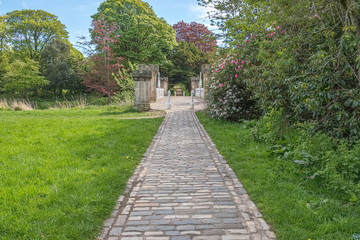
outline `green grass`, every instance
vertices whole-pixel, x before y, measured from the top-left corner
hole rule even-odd
[[[120,118],[127,117],[137,117],[147,115],[147,113],[137,113],[131,110],[123,109],[115,112],[102,109],[90,109],[88,110],[52,110],[17,112],[0,112],[0,239],[95,239],[101,230],[104,220],[108,218],[118,198],[124,190],[128,179],[132,174],[152,140],[163,118],[127,120]]]
[[[359,203],[355,204],[345,203],[341,201],[339,196],[330,192],[318,185],[304,180],[293,162],[278,159],[267,154],[269,146],[254,141],[251,136],[251,131],[244,124],[234,123],[210,119],[203,112],[196,113],[201,122],[224,157],[231,166],[255,203],[275,232],[278,239],[283,240],[325,240],[351,240],[354,233],[360,235],[360,208]]]

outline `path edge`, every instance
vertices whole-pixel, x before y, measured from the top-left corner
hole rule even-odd
[[[122,195],[120,195],[117,201],[115,206],[112,211],[110,217],[105,220],[102,226],[102,229],[100,233],[97,238],[97,240],[103,240],[108,238],[110,234],[111,230],[115,223],[117,219],[126,206],[129,200],[131,191],[137,186],[139,181],[137,181],[140,177],[140,175],[144,174],[145,168],[146,164],[147,166],[151,161],[154,150],[158,144],[159,140],[161,137],[170,116],[170,112],[166,112],[165,117],[150,145],[146,151],[143,157],[131,176],[128,181],[125,189]]]
[[[195,124],[198,129],[200,134],[204,141],[213,159],[218,160],[215,163],[221,173],[219,166],[225,166],[225,174],[230,177],[231,181],[233,181],[233,185],[237,187],[234,189],[238,194],[239,198],[234,197],[235,202],[238,210],[240,214],[245,220],[246,225],[252,235],[252,239],[257,240],[263,240],[267,239],[276,240],[276,236],[270,227],[262,217],[262,215],[257,208],[255,204],[250,198],[247,192],[231,167],[217,149],[215,144],[197,117],[195,112],[192,113],[195,123]]]

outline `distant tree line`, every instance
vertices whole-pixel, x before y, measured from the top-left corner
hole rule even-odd
[[[0,94],[7,94],[15,96],[27,97],[37,95],[55,94],[60,95],[87,92],[94,92],[110,98],[116,97],[124,101],[132,98],[134,85],[131,75],[131,70],[139,63],[158,64],[163,76],[168,76],[171,80],[170,84],[179,83],[190,85],[190,77],[198,74],[202,64],[209,62],[210,54],[215,51],[216,42],[211,32],[203,24],[193,23],[189,24],[182,22],[171,26],[162,18],[158,18],[149,4],[139,0],[105,0],[99,7],[97,13],[92,16],[93,20],[90,29],[91,40],[82,38],[77,46],[83,49],[78,50],[70,43],[65,26],[58,20],[57,16],[42,10],[16,10],[0,16]]]

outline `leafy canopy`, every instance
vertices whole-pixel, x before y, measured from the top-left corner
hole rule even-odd
[[[73,91],[78,90],[80,83],[76,75],[76,70],[75,66],[79,64],[79,58],[77,62],[72,62],[73,59],[71,55],[71,48],[68,43],[60,39],[52,39],[51,41],[44,49],[41,53],[40,68],[43,76],[51,82],[47,87],[57,93],[61,94],[63,90],[67,89]]]
[[[40,59],[40,53],[51,40],[56,37],[62,39],[68,38],[68,33],[65,29],[65,26],[59,21],[55,15],[42,10],[16,10],[6,14],[6,15],[2,17],[6,25],[7,41],[12,47],[15,52],[22,57],[38,60]]]
[[[183,41],[194,44],[198,49],[204,52],[208,53],[213,52],[216,47],[216,40],[214,37],[212,32],[203,24],[197,23],[198,22],[187,23],[183,21],[181,21],[173,25],[173,27],[176,32],[176,38],[178,42]]]
[[[38,64],[35,60],[29,60],[26,62],[20,60],[16,60],[10,64],[9,70],[5,75],[3,79],[5,84],[4,85],[5,90],[11,91],[16,95],[20,95],[27,96],[31,90],[37,90],[37,89],[47,85],[48,81],[44,77],[39,75]]]
[[[142,63],[156,63],[160,65],[168,61],[166,57],[176,44],[176,36],[175,32],[169,24],[162,18],[158,18],[148,3],[138,0],[107,0],[100,5],[96,14],[92,16],[94,20],[98,20],[103,17],[109,23],[113,23],[117,25],[116,35],[120,36],[119,41],[115,44],[113,44],[113,49],[116,55],[124,57],[126,61],[130,61],[135,64]],[[92,36],[94,39],[94,33],[91,29]]]

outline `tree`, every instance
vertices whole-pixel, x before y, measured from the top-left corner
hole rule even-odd
[[[171,54],[168,57],[172,64],[164,74],[168,75],[170,80],[169,84],[172,85],[177,83],[181,83],[185,85],[190,90],[190,79],[194,76],[198,76],[201,70],[201,65],[209,63],[209,58],[208,54],[204,52],[199,50],[194,44],[183,41],[181,41]]]
[[[37,89],[47,85],[48,81],[44,77],[39,75],[38,67],[38,63],[33,60],[28,60],[27,62],[16,60],[10,64],[9,70],[5,75],[3,79],[4,81],[4,90],[13,92],[16,95],[20,95],[28,97],[31,90]]]
[[[103,17],[107,22],[116,24],[118,27],[115,32],[117,35],[121,36],[121,40],[112,45],[114,53],[119,56],[124,57],[126,61],[129,61],[135,64],[142,63],[153,63],[162,64],[167,62],[166,56],[167,56],[176,44],[176,39],[175,32],[169,24],[167,24],[165,20],[156,16],[149,4],[139,0],[107,0],[100,5],[96,14],[92,16],[94,20],[98,20]],[[92,36],[94,36],[94,32],[91,30]]]
[[[8,58],[5,52],[6,51],[0,50],[0,90],[2,89],[3,81],[2,79],[3,77],[7,72],[9,67],[9,63]]]
[[[43,77],[44,75],[50,82],[48,86],[46,86],[54,92],[61,94],[63,90],[68,89],[66,90],[75,91],[80,88],[80,82],[78,78],[76,69],[78,64],[79,64],[76,60],[72,62],[71,54],[71,50],[70,43],[66,43],[64,40],[58,39],[52,39],[48,45],[44,49],[41,53],[40,67]]]
[[[6,14],[5,16],[2,16],[7,27],[8,42],[16,53],[22,57],[27,57],[31,59],[38,60],[40,59],[40,53],[53,38],[66,39],[69,33],[65,30],[65,26],[58,20],[56,16],[45,11],[41,10],[16,10]]]
[[[256,1],[248,0],[198,0],[203,4],[213,6],[217,11],[210,13],[214,24],[224,31],[224,35],[230,47],[223,59],[244,60],[247,64],[240,69],[234,65],[238,70],[239,81],[245,81],[253,96],[263,113],[267,112],[269,108],[275,106],[283,108],[284,117],[289,123],[302,122],[311,122],[314,127],[338,138],[358,139],[360,130],[360,90],[360,49],[358,17],[360,13],[359,1],[351,0],[321,0],[317,1],[307,0],[298,1],[294,0],[289,1],[275,0],[270,2],[263,0]]]
[[[7,33],[7,26],[4,20],[4,17],[2,16],[0,16],[0,51],[2,51],[6,49],[7,49],[6,43]]]
[[[118,42],[117,38],[119,37],[115,33],[118,26],[113,23],[109,23],[103,19],[93,20],[93,39],[88,45],[95,45],[95,52],[87,59],[87,63],[88,70],[81,74],[81,78],[83,79],[83,83],[89,90],[93,90],[110,98],[120,89],[115,78],[116,75],[124,71],[119,71],[125,67],[120,63],[124,58],[117,57],[112,48],[112,44]]]
[[[190,23],[191,24],[183,22],[185,21],[181,21],[173,25],[173,27],[176,32],[176,38],[178,42],[183,41],[194,44],[197,48],[204,52],[208,53],[213,52],[216,47],[217,42],[213,35],[213,33],[203,24],[198,23],[194,22]]]

